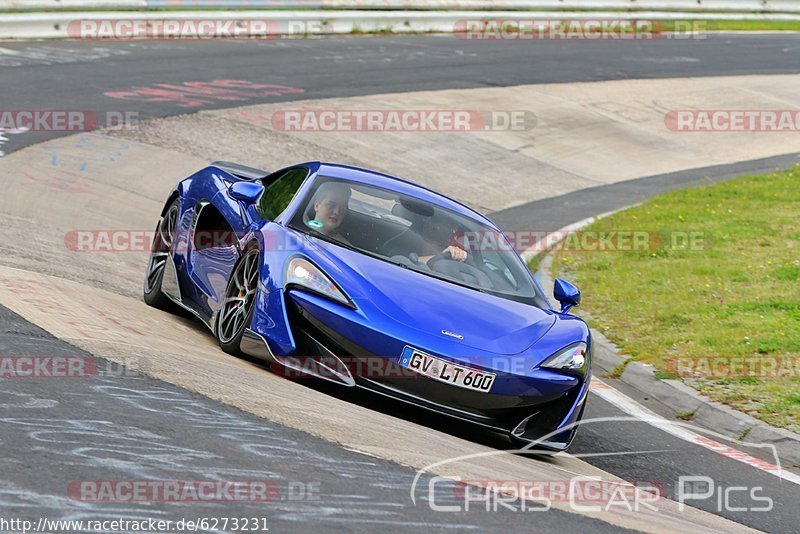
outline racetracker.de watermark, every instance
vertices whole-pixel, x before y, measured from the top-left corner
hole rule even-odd
[[[528,230],[520,229],[500,233],[496,231],[457,231],[449,237],[449,245],[460,247],[468,252],[479,252],[514,251],[530,253],[538,253],[553,250],[576,252],[655,252],[661,250],[703,250],[705,246],[705,234],[701,231],[686,231],[654,232],[638,230],[578,231],[564,231]],[[94,252],[104,253],[115,252],[150,252],[157,231],[140,229],[91,230],[69,230],[64,237],[65,247],[70,251],[83,253]],[[228,230],[211,230],[207,231],[179,231],[165,241],[176,243],[174,252],[187,252],[190,243],[194,249],[220,248],[234,246],[246,237],[245,233]],[[300,250],[305,246],[302,239],[290,233],[266,231],[261,232],[264,251],[291,251]]]
[[[282,493],[281,488],[275,481],[262,480],[229,481],[223,480],[146,480],[78,480],[70,482],[67,489],[68,498],[83,502],[142,503],[150,502],[269,502],[280,500]],[[319,495],[319,483],[310,483],[303,482],[289,482],[291,489],[287,495],[298,494],[297,484],[303,485],[303,498],[312,500]]]
[[[84,378],[98,375],[97,361],[87,356],[63,356],[37,355],[35,356],[0,356],[0,378],[6,379],[11,378]]]
[[[7,355],[0,357],[0,378],[89,378],[94,377],[141,378],[140,372],[148,369],[148,360],[137,358],[125,358],[119,361],[104,360],[82,355],[31,355],[25,356]]]
[[[319,377],[333,380],[337,380],[348,373],[352,376],[374,379],[409,379],[419,380],[421,375],[429,373],[445,381],[457,382],[461,377],[465,387],[482,390],[482,384],[488,386],[491,382],[485,377],[489,374],[502,373],[521,375],[529,374],[532,368],[530,357],[514,356],[499,356],[488,358],[484,355],[470,355],[460,356],[457,361],[440,361],[424,360],[420,357],[412,357],[407,366],[399,364],[397,355],[356,357],[347,355],[319,356],[306,356],[297,354],[280,359],[281,365],[275,369],[277,373],[288,378],[311,379]],[[492,369],[491,373],[481,369]]]
[[[709,356],[705,357],[689,357],[672,359],[667,362],[667,370],[683,378],[729,379],[740,378],[754,378],[771,379],[794,378],[800,377],[800,357],[794,356],[748,356],[734,357]]]
[[[268,115],[246,117],[252,122],[269,123],[276,131],[299,132],[474,132],[497,131],[529,131],[536,127],[537,121],[534,112],[523,110],[493,110],[487,111],[463,109],[354,109],[350,110],[334,109],[288,109],[274,112]],[[240,113],[251,113],[246,110]]]
[[[143,39],[156,40],[173,40],[184,39],[197,40],[220,39],[260,39],[273,38],[285,31],[298,35],[306,35],[315,29],[305,24],[290,24],[282,29],[277,20],[266,19],[197,18],[193,19],[178,18],[146,19],[135,18],[127,19],[93,19],[71,20],[67,26],[67,36],[72,39],[91,40],[104,39],[127,40]]]
[[[102,113],[85,110],[54,110],[46,109],[24,110],[0,110],[0,131],[21,131],[74,132],[91,131],[101,127],[117,130],[122,129],[130,129],[137,123],[139,116],[138,112],[122,111],[110,111]]]
[[[700,231],[688,231],[655,232],[640,230],[609,230],[605,231],[585,230],[564,230],[548,231],[524,230],[508,230],[501,235],[494,231],[471,231],[457,232],[451,237],[450,244],[461,247],[468,251],[473,250],[484,252],[508,250],[524,251],[528,254],[533,253],[537,254],[551,250],[577,252],[653,252],[664,249],[679,250],[702,250],[704,246],[704,233]]]
[[[532,41],[562,40],[581,41],[650,41],[664,38],[681,39],[702,39],[707,26],[701,21],[673,21],[668,29],[662,21],[606,18],[598,19],[555,19],[513,18],[491,19],[477,18],[460,20],[455,23],[453,31],[457,38],[468,40],[486,40],[490,41],[507,40]]]
[[[768,110],[708,110],[672,110],[665,114],[664,123],[667,129],[676,132],[800,132],[800,109]]]

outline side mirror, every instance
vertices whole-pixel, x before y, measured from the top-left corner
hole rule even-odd
[[[573,284],[561,278],[556,278],[554,284],[554,289],[553,293],[555,298],[562,305],[561,313],[567,313],[571,308],[580,304],[581,298],[580,290]]]
[[[255,204],[264,192],[264,187],[260,182],[240,181],[232,184],[229,189],[229,193],[232,198],[250,205]]]

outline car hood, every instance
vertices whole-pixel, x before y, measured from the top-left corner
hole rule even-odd
[[[475,349],[500,354],[517,354],[532,346],[552,327],[556,320],[554,312],[470,289],[420,273],[347,249],[314,239],[309,239],[313,250],[319,253],[320,266],[343,288],[359,307],[371,316],[380,313],[386,319],[395,321],[430,335],[442,337]],[[464,338],[447,336],[443,330]]]

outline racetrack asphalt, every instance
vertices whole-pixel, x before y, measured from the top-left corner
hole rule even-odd
[[[107,361],[95,358],[96,372],[71,379],[37,378],[0,379],[2,439],[0,518],[30,520],[37,524],[40,518],[55,520],[156,520],[257,518],[258,530],[333,532],[373,532],[380,527],[406,532],[425,530],[474,530],[486,527],[522,531],[529,530],[530,519],[527,513],[473,507],[471,511],[456,514],[433,511],[427,504],[430,475],[420,480],[419,505],[413,508],[408,501],[416,471],[394,463],[358,453],[296,430],[271,423],[174,386],[139,375]],[[211,502],[91,502],[99,493],[92,486],[82,494],[77,483],[96,481],[217,481],[267,482],[269,489],[266,499]],[[0,305],[0,354],[17,356],[88,357],[92,356],[50,335]],[[558,510],[537,513],[537,531],[570,530],[613,532],[621,530],[602,521]],[[434,501],[440,507],[459,503],[455,483],[435,482]],[[75,532],[77,528],[45,530]],[[199,531],[224,531],[220,528]]]
[[[0,42],[0,90],[4,110],[53,109],[90,110],[105,118],[106,112],[138,112],[141,119],[237,105],[411,91],[633,79],[797,73],[800,54],[800,34],[777,34],[761,35],[708,34],[696,39],[663,39],[655,41],[536,41],[469,41],[447,36],[337,37],[314,39],[283,39],[262,41],[118,42],[71,41]],[[140,88],[159,89],[159,84],[178,86],[191,81],[209,82],[215,80],[241,80],[301,88],[302,92],[263,96],[252,95],[246,102],[197,98],[197,105],[161,92],[124,99],[109,97],[105,93],[127,93]],[[9,152],[67,132],[31,132],[21,136],[10,136],[3,150]]]
[[[298,527],[373,530],[376,522],[400,527],[435,528],[476,526],[531,529],[527,514],[471,514],[462,522],[430,511],[427,506],[409,507],[407,486],[413,471],[398,465],[358,455],[324,441],[239,412],[170,385],[142,377],[96,377],[74,385],[64,381],[0,380],[6,408],[2,441],[5,489],[0,492],[3,509],[31,516],[64,515],[63,507],[70,506],[79,514],[95,517],[100,508],[64,499],[66,483],[82,477],[196,479],[248,474],[281,481],[320,481],[329,515],[320,515],[319,502],[282,503],[269,513],[277,528],[283,521],[305,521]],[[119,100],[105,97],[103,93],[196,79],[244,79],[305,88],[303,93],[251,99],[248,103],[432,89],[634,78],[797,72],[800,40],[796,35],[743,36],[713,35],[703,40],[667,40],[618,48],[620,43],[476,43],[435,36],[210,43],[2,43],[2,47],[18,54],[0,54],[0,83],[4,109],[28,109],[44,107],[112,111],[121,109]],[[761,530],[791,533],[797,526],[792,504],[800,501],[797,487],[672,437],[643,423],[589,425],[582,429],[571,452],[597,454],[584,460],[628,480],[663,482],[673,499],[678,475],[709,475],[719,488],[761,486],[776,505],[770,513],[720,509],[715,498],[691,504]],[[522,222],[533,214],[553,228],[632,203],[662,191],[797,163],[795,154],[757,161],[690,171],[614,184],[537,202],[492,214],[501,225]],[[153,440],[181,450],[174,456],[161,450],[137,451],[135,461],[104,462],[109,456],[109,433],[91,431],[88,438],[41,439],[52,430],[73,435],[77,417],[121,423],[152,434]],[[2,354],[80,353],[3,308]],[[148,102],[125,100],[124,107],[148,118],[243,103],[212,101],[188,109],[176,101]],[[570,514],[550,513],[536,516],[537,528],[604,529],[609,525]],[[625,413],[593,395],[585,417],[622,417]],[[6,153],[60,134],[55,132],[39,132],[10,137]],[[211,411],[226,422],[213,430],[203,426],[194,410]],[[157,399],[147,398],[148,410],[124,391],[158,391]],[[455,425],[447,431],[502,446],[494,437],[470,436],[471,430]],[[442,422],[423,414],[410,413],[412,420],[436,428]],[[371,399],[352,399],[391,413],[396,406],[379,406]],[[241,436],[230,437],[231,425],[248,428]],[[251,445],[273,438],[279,443],[254,449]],[[116,507],[104,505],[110,517],[122,514]],[[189,415],[176,413],[175,406],[188,406]],[[155,512],[177,515],[171,506]],[[221,515],[216,506],[201,515]],[[199,515],[196,507],[186,507],[187,515]],[[133,512],[152,516],[154,508]],[[266,74],[254,77],[254,64]],[[111,453],[130,458],[130,450]],[[623,450],[639,454],[613,456]]]

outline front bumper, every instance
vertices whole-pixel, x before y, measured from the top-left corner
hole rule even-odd
[[[590,377],[582,378],[540,368],[524,376],[484,368],[498,375],[491,393],[483,393],[451,385],[412,372],[398,364],[401,342],[395,339],[380,339],[384,334],[373,329],[366,334],[358,329],[370,328],[371,324],[342,323],[341,315],[332,316],[321,304],[316,296],[290,292],[282,295],[288,324],[294,342],[292,349],[281,355],[279,349],[273,353],[265,339],[256,330],[245,336],[242,349],[247,353],[264,358],[283,367],[285,376],[314,376],[346,386],[359,388],[444,415],[507,434],[515,441],[535,444],[536,449],[565,450],[571,443],[585,407]],[[366,347],[353,339],[368,339],[372,346]],[[335,328],[327,323],[334,322]]]

